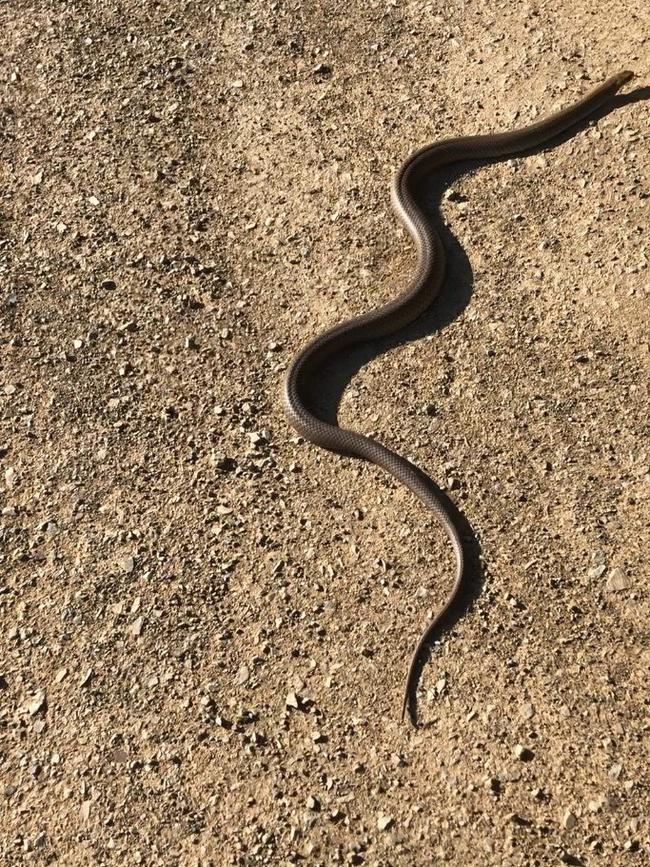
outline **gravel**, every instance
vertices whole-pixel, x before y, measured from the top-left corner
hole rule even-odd
[[[650,859],[647,684],[650,659],[647,569],[650,468],[648,409],[648,100],[627,101],[550,149],[446,178],[442,207],[449,274],[439,305],[400,342],[380,342],[330,366],[314,397],[321,407],[341,420],[409,456],[443,486],[470,523],[482,565],[460,617],[432,649],[419,685],[419,729],[399,723],[403,680],[414,641],[451,586],[454,558],[436,521],[379,469],[308,446],[287,426],[279,399],[281,378],[293,354],[320,329],[391,298],[407,281],[414,251],[391,211],[388,190],[393,171],[410,150],[445,136],[513,128],[570,102],[617,69],[632,67],[647,86],[649,12],[639,3],[416,4],[402,0],[361,5],[241,2],[0,2],[4,42],[0,126],[0,682],[1,864],[309,865],[642,865]]]

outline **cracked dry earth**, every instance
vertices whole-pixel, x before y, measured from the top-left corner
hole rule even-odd
[[[13,0],[1,3],[0,398],[0,853],[5,865],[507,865],[650,865],[648,514],[650,459],[648,411],[648,11],[630,0],[508,3],[374,0],[361,4],[252,0],[245,2]],[[332,374],[342,390],[340,422],[375,436],[411,458],[446,488],[472,528],[482,564],[462,615],[433,649],[419,681],[419,728],[398,723],[403,679],[414,641],[449,589],[454,561],[439,525],[383,472],[302,443],[285,423],[279,397],[281,375],[295,351],[321,328],[395,295],[412,267],[412,247],[389,208],[391,174],[411,149],[444,136],[512,128],[569,103],[619,68],[637,72],[624,100],[550,149],[449,178],[441,205],[450,270],[439,306],[403,343],[371,349]]]

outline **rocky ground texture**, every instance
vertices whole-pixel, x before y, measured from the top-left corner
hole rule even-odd
[[[0,68],[0,855],[3,864],[127,865],[477,865],[650,865],[648,510],[650,480],[648,222],[649,14],[632,0],[493,2],[231,0],[12,0],[0,3],[3,63]],[[279,397],[281,375],[297,349],[324,326],[390,298],[403,286],[413,262],[412,246],[389,208],[389,179],[410,150],[444,136],[509,129],[569,103],[617,70],[637,71],[625,97],[553,148],[446,178],[442,206],[450,271],[439,306],[400,343],[367,349],[328,372],[345,389],[338,418],[409,456],[445,487],[472,527],[482,566],[462,615],[433,650],[419,682],[419,728],[399,723],[403,679],[413,643],[450,588],[454,560],[439,525],[381,470],[326,453],[300,440],[286,424]]]

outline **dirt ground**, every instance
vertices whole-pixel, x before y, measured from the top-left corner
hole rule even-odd
[[[650,865],[648,510],[650,476],[648,226],[649,12],[632,0],[515,3],[372,1],[357,4],[286,1],[12,0],[2,3],[0,296],[0,848],[2,864],[237,865]],[[611,74],[626,67],[638,73],[625,98],[553,148],[444,179],[442,210],[450,271],[439,306],[404,341],[366,348],[331,367],[319,389],[331,411],[342,389],[339,422],[372,435],[409,457],[445,487],[469,523],[480,565],[460,616],[432,651],[418,687],[419,728],[399,722],[403,681],[414,641],[451,586],[454,559],[439,524],[382,471],[304,444],[286,424],[280,400],[281,375],[297,349],[324,327],[396,295],[414,263],[411,245],[391,210],[388,191],[393,171],[412,149],[445,136],[510,129],[569,103]]]

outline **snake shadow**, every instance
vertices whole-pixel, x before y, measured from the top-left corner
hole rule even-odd
[[[338,414],[343,392],[360,369],[380,355],[400,346],[441,331],[461,314],[469,304],[474,290],[474,279],[470,260],[448,225],[442,220],[439,209],[444,193],[460,176],[474,173],[484,167],[504,161],[511,157],[504,157],[496,159],[472,160],[455,163],[433,175],[423,187],[420,198],[425,210],[443,243],[446,257],[446,276],[440,293],[429,309],[411,324],[387,337],[362,343],[327,361],[320,370],[325,374],[307,396],[316,413],[331,424],[338,425]],[[412,694],[408,697],[411,719],[417,724],[416,689],[433,645],[467,613],[481,593],[485,579],[479,537],[468,519],[440,487],[422,471],[418,471],[439,497],[463,542],[465,561],[462,586],[451,607],[428,642],[427,651],[420,654]],[[556,148],[616,109],[650,98],[650,87],[641,87],[624,94],[618,94],[590,116],[542,145],[520,153],[516,158],[524,158]]]

